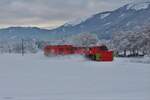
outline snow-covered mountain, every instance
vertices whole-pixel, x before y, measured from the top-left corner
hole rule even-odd
[[[120,8],[113,11],[111,11],[99,13],[90,17],[88,17],[85,21],[85,19],[81,21],[77,24],[78,23],[73,24],[75,23],[70,24],[69,22],[67,25],[67,23],[61,26],[60,27],[53,30],[52,29],[53,33],[69,34],[73,34],[84,33],[89,32],[99,34],[97,35],[101,38],[106,38],[106,39],[110,38],[112,33],[120,31],[134,31],[140,29],[141,26],[149,25],[150,21],[150,2],[146,1],[142,2],[136,2],[128,4]]]
[[[70,36],[75,35],[81,33],[93,33],[97,34],[99,38],[101,38],[110,39],[110,38],[113,32],[114,33],[120,31],[137,31],[142,28],[141,27],[141,26],[150,25],[150,1],[146,0],[142,1],[140,0],[140,1],[128,4],[120,8],[113,11],[109,11],[100,13],[94,15],[77,21],[78,20],[71,21],[55,29],[49,30],[37,28],[25,27],[27,28],[21,27],[13,27],[2,29],[0,29],[0,38],[7,38],[5,39],[14,38],[30,38],[47,39]]]
[[[38,28],[36,27],[10,27],[8,28],[0,29],[0,41],[1,39],[4,40],[8,40],[13,39],[11,40],[20,39],[34,39],[43,40],[47,40],[55,38],[58,38],[62,36],[58,34],[52,34],[50,30]]]

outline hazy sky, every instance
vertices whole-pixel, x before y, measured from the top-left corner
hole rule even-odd
[[[70,20],[81,18],[85,16],[89,16],[96,13],[104,11],[112,10],[124,5],[128,3],[133,0],[0,0],[0,28],[4,27],[15,26],[34,26],[48,28],[56,27]]]

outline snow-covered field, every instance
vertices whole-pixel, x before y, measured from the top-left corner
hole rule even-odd
[[[0,57],[0,100],[150,100],[150,64],[144,64],[140,63],[130,62],[126,59],[116,58],[114,62],[96,62],[88,61],[80,56],[57,57],[53,58],[48,58],[39,53],[34,55],[27,55],[23,56],[15,54],[1,54]]]

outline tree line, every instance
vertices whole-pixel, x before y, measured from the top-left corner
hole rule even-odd
[[[111,39],[109,40],[100,40],[97,36],[96,34],[90,33],[83,33],[66,38],[62,38],[57,40],[42,41],[33,39],[24,39],[14,40],[0,41],[0,53],[23,53],[21,54],[28,53],[36,53],[41,50],[47,45],[57,45],[70,44],[76,46],[85,46],[83,47],[98,45],[106,45],[109,49],[114,51],[117,56],[126,56],[124,57],[131,56],[139,56],[150,55],[150,27],[145,27],[141,30],[143,31],[133,32],[129,31],[125,32],[117,32],[113,34]]]
[[[135,32],[120,32],[113,34],[112,41],[111,41],[113,44],[113,48],[118,56],[119,55],[121,55],[118,53],[123,52],[122,55],[123,56],[135,56],[146,55],[150,55],[150,28],[146,27],[141,31]]]

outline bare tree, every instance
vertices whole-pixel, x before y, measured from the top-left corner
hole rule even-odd
[[[75,35],[72,39],[72,44],[78,46],[83,46],[87,47],[92,45],[96,45],[99,40],[97,36],[95,34],[89,33],[83,33],[81,34],[80,34],[76,36]]]

